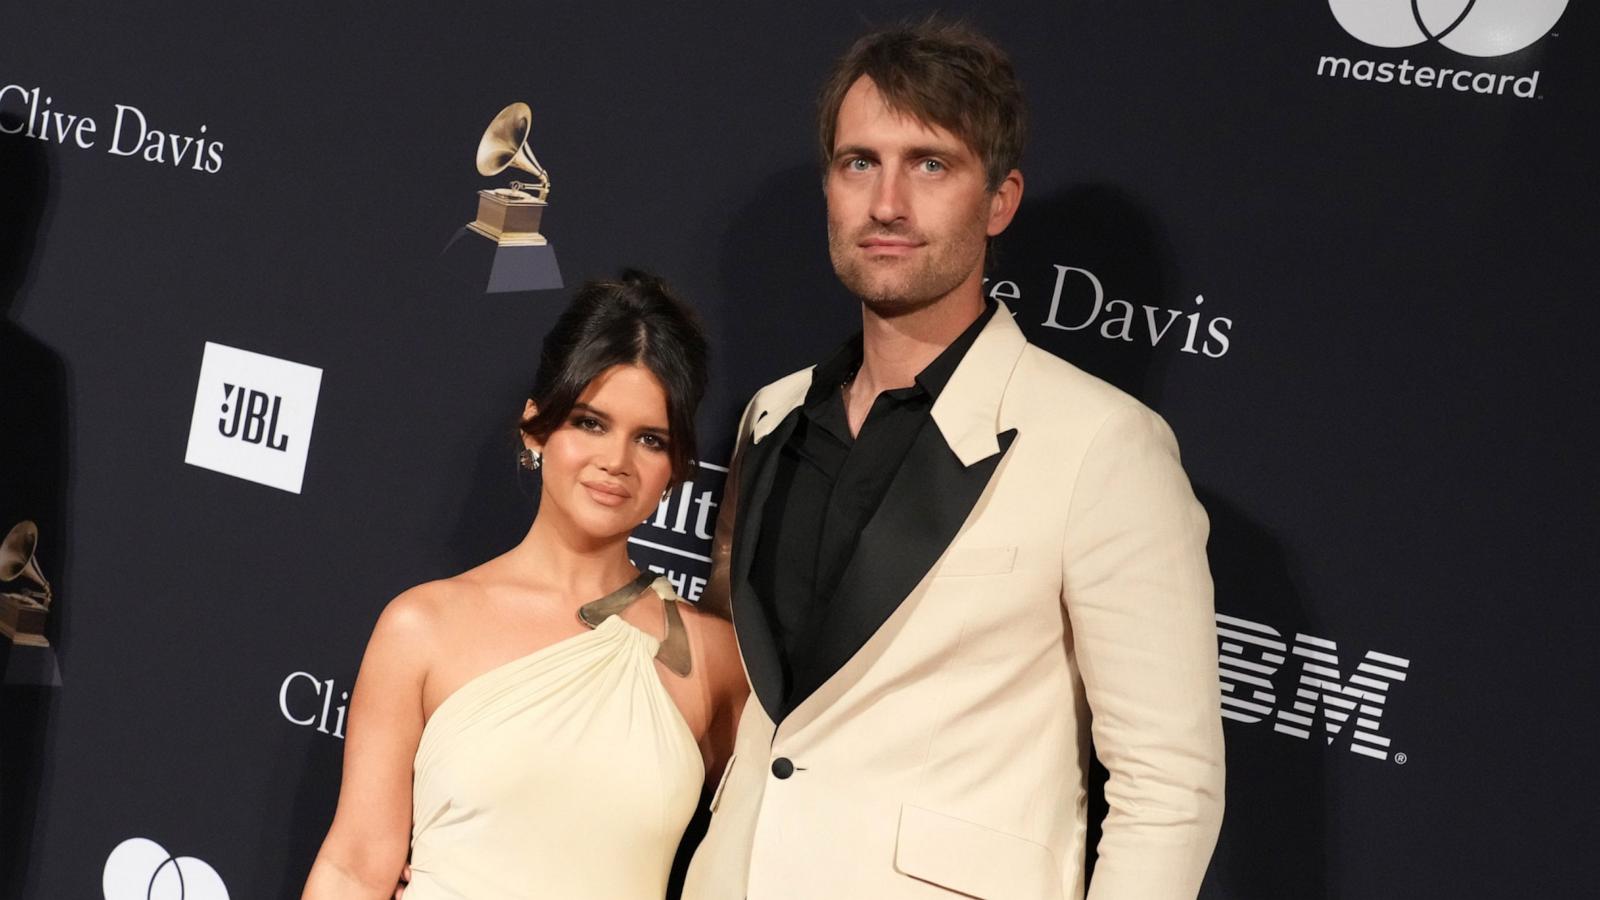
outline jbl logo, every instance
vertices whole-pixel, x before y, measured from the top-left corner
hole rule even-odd
[[[296,493],[301,491],[322,375],[318,368],[209,342],[205,346],[185,459],[186,463]]]
[[[226,438],[237,438],[251,444],[262,444],[271,450],[286,451],[290,436],[279,433],[279,421],[283,397],[225,383],[218,430]]]

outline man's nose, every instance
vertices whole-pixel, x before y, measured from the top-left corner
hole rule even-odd
[[[889,224],[905,219],[907,211],[906,178],[891,167],[886,166],[880,169],[880,174],[874,183],[870,215],[881,224]]]

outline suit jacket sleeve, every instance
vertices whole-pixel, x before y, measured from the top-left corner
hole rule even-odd
[[[743,456],[750,441],[751,417],[755,402],[753,397],[741,416],[715,524],[711,553],[711,564],[707,582],[697,606],[723,618],[731,618],[730,562],[734,528],[736,522],[739,475]]]
[[[1063,596],[1071,626],[1071,641],[1090,705],[1095,750],[1109,772],[1106,815],[1088,900],[1176,900],[1196,897],[1215,844],[1222,815],[1224,761],[1212,586],[1205,549],[1209,524],[1180,464],[1176,442],[1164,421],[1143,406],[1129,403],[1105,418],[1085,455],[1073,491],[1063,549]]]

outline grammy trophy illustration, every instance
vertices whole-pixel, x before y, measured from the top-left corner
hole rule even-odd
[[[25,520],[12,527],[0,545],[0,632],[16,646],[49,647],[44,631],[47,616],[53,597],[51,586],[40,568],[36,555],[39,531],[34,522]]]
[[[532,182],[514,180],[506,187],[480,190],[477,217],[452,238],[442,254],[449,268],[485,293],[503,293],[561,288],[562,282],[553,247],[540,230],[551,187],[550,176],[527,144],[532,126],[532,111],[527,103],[515,102],[504,108],[492,121],[479,142],[475,163],[479,173],[489,178],[514,168],[535,178]]]

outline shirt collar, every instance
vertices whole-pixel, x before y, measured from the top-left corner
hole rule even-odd
[[[985,298],[985,307],[981,315],[915,377],[915,386],[927,395],[930,401],[936,400],[954,374],[960,363],[997,310],[998,304],[993,299]],[[827,360],[816,367],[803,406],[813,408],[831,397],[838,396],[838,390],[858,369],[863,358],[863,338],[861,332],[857,332],[836,350]]]
[[[955,372],[960,363],[994,314],[998,305],[994,300],[986,298],[984,310],[974,322],[916,376],[916,383],[921,386],[931,399],[936,400]]]
[[[858,331],[842,345],[825,361],[815,368],[804,402],[805,407],[812,408],[832,396],[836,396],[841,385],[859,368],[863,355],[863,336]]]

